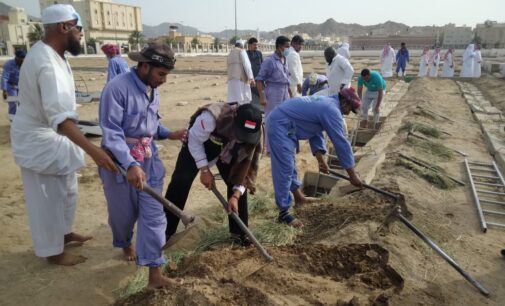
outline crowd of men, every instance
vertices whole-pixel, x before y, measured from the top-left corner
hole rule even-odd
[[[167,278],[160,269],[166,262],[162,248],[177,230],[179,219],[142,191],[146,184],[161,194],[166,173],[155,142],[166,138],[183,142],[164,197],[184,210],[193,181],[199,173],[199,181],[210,190],[216,185],[211,169],[215,166],[226,184],[229,212],[235,212],[247,226],[248,220],[248,194],[254,194],[256,178],[262,152],[270,157],[273,186],[278,212],[277,221],[295,227],[305,226],[292,210],[293,203],[303,204],[315,201],[301,193],[295,158],[301,140],[308,140],[312,152],[319,164],[319,170],[327,173],[329,169],[324,157],[327,150],[324,132],[331,141],[342,166],[347,171],[352,185],[361,186],[361,181],[354,170],[355,163],[351,146],[347,138],[343,116],[363,109],[363,121],[368,120],[368,110],[372,106],[375,122],[386,90],[386,82],[380,73],[365,68],[359,75],[357,92],[350,86],[354,70],[349,61],[349,45],[343,45],[337,50],[331,47],[324,51],[327,76],[312,73],[305,80],[299,53],[304,43],[304,38],[279,36],[276,40],[274,53],[265,59],[257,47],[257,39],[248,40],[248,51],[244,50],[245,41],[238,40],[227,58],[228,86],[227,103],[211,103],[196,110],[190,118],[188,128],[173,131],[161,124],[159,115],[160,99],[158,88],[164,84],[176,64],[175,53],[166,45],[154,43],[137,52],[127,54],[137,65],[130,68],[113,45],[104,45],[102,49],[109,61],[107,82],[100,99],[99,120],[103,135],[100,148],[84,137],[76,125],[77,119],[74,78],[65,54],[79,55],[82,35],[81,18],[71,5],[54,4],[41,11],[45,35],[28,53],[16,52],[16,58],[5,65],[3,83],[4,97],[19,95],[19,104],[11,128],[12,152],[21,170],[25,198],[35,254],[54,264],[71,266],[84,262],[87,258],[66,252],[65,245],[73,242],[84,243],[93,237],[72,232],[78,193],[76,171],[84,166],[84,153],[88,154],[97,165],[107,205],[113,246],[122,249],[125,259],[150,268],[148,287],[155,288],[178,285],[183,280]],[[383,50],[383,63],[391,64],[395,59],[403,74],[409,58],[405,45],[394,57],[394,50],[389,46]],[[246,246],[251,243],[231,217],[229,223],[230,237],[238,244]],[[265,127],[266,148],[262,148],[261,138],[263,123]],[[391,76],[393,71],[387,67],[382,73]],[[118,168],[126,170],[126,176],[122,175]],[[132,242],[136,227],[136,244]],[[363,85],[368,89],[363,96]]]

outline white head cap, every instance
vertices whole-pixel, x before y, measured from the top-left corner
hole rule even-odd
[[[236,39],[235,46],[236,46],[240,45],[243,49],[245,42],[246,41],[239,39],[237,41]]]
[[[45,26],[45,24],[52,24],[70,21],[77,20],[77,26],[82,26],[81,18],[79,14],[77,13],[72,5],[64,4],[55,4],[49,6],[42,11],[41,16],[42,22]]]

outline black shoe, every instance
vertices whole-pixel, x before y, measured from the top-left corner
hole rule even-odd
[[[244,247],[247,247],[251,245],[252,243],[248,237],[236,234],[231,234],[231,237],[233,244]]]
[[[505,256],[505,249],[502,249],[501,252],[501,254],[504,258]]]

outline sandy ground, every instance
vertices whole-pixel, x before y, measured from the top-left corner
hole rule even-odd
[[[407,145],[404,133],[399,133],[388,148],[390,155],[379,171],[374,183],[405,195],[406,204],[414,222],[436,241],[470,273],[493,293],[490,299],[484,298],[401,224],[395,224],[379,239],[372,235],[390,205],[376,195],[363,192],[311,207],[299,213],[308,224],[321,224],[320,215],[327,215],[330,222],[316,232],[306,230],[295,249],[281,247],[272,249],[273,255],[294,259],[278,261],[246,280],[233,278],[242,273],[241,263],[247,270],[259,266],[253,250],[240,250],[234,255],[236,266],[230,264],[229,252],[219,251],[184,261],[180,274],[188,279],[188,285],[176,292],[150,291],[132,297],[131,305],[163,304],[173,301],[180,304],[183,300],[194,305],[221,302],[228,305],[243,304],[242,296],[251,297],[252,304],[327,304],[346,303],[355,298],[363,304],[423,305],[498,305],[505,299],[504,276],[505,261],[499,256],[499,249],[505,247],[505,237],[502,231],[494,228],[484,235],[480,232],[469,188],[461,186],[446,192],[437,189],[405,168],[396,166],[394,152],[405,152],[438,164],[456,177],[465,178],[460,156],[447,160],[440,160]],[[0,118],[0,153],[4,158],[0,188],[0,263],[3,269],[0,275],[0,305],[106,305],[115,302],[119,292],[136,270],[136,266],[122,261],[118,250],[112,248],[104,197],[96,168],[88,157],[88,166],[79,172],[79,198],[75,226],[76,231],[93,234],[94,239],[82,247],[69,248],[70,252],[87,256],[89,261],[72,268],[51,266],[33,255],[19,169],[15,164],[10,150],[9,123],[3,114]],[[398,111],[409,112],[405,121],[422,121],[436,126],[453,135],[442,140],[447,146],[464,151],[476,160],[492,160],[486,150],[478,124],[474,122],[456,84],[451,80],[425,80],[414,80]],[[178,58],[177,64],[179,71],[172,75],[160,90],[162,98],[160,113],[164,124],[173,129],[185,127],[188,119],[199,105],[226,99],[225,59],[221,57]],[[97,59],[74,59],[72,63],[78,87],[82,90],[99,91],[105,82],[106,61]],[[186,236],[187,241],[194,241],[200,233],[213,224],[207,216],[219,206],[209,192],[196,183],[193,187],[186,209],[199,217],[198,231]],[[161,157],[170,176],[181,144],[162,140],[159,144]],[[497,86],[503,87],[504,81],[487,76],[475,82],[493,102],[499,103],[500,95],[495,93]],[[455,123],[416,117],[413,113],[418,103],[454,118]],[[306,150],[297,158],[301,176],[306,169],[316,170],[315,161]],[[78,108],[81,119],[93,120],[97,118],[98,103],[91,103]],[[263,160],[260,172],[260,190],[271,190],[268,160]],[[303,59],[307,71],[324,71],[323,58]],[[355,70],[378,64],[378,59],[360,59],[354,63]],[[343,261],[343,254],[356,254],[356,258],[346,261],[343,269],[331,268],[336,258]],[[362,263],[364,269],[345,274],[349,265]],[[360,257],[369,250],[375,251],[370,256]],[[372,208],[362,208],[368,203],[375,203]],[[228,287],[238,283],[242,283],[238,289]],[[271,282],[271,289],[260,284]],[[176,106],[178,102],[188,102],[183,106]],[[350,243],[358,243],[353,247],[345,247]]]

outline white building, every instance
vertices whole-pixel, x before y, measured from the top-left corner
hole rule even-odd
[[[455,48],[464,49],[473,39],[473,33],[471,27],[464,27],[466,26],[460,27],[451,26],[444,28],[443,41],[442,46],[449,48]]]
[[[482,24],[477,24],[475,30],[475,34],[476,40],[480,40],[480,42],[483,48],[505,48],[505,23],[498,23],[495,21],[487,21]]]
[[[12,7],[8,14],[8,18],[3,18],[0,22],[0,53],[3,55],[13,56],[15,49],[19,48],[28,50],[30,46],[28,35],[33,29],[36,22],[31,22],[28,18],[27,14],[23,8],[18,8]]]
[[[128,38],[133,31],[137,31],[142,32],[141,7],[114,3],[109,0],[63,0],[59,1],[49,0],[39,0],[41,10],[52,4],[57,3],[71,4],[81,16],[83,25],[85,41],[93,39],[99,42],[99,44],[110,43],[121,45],[128,44]]]

